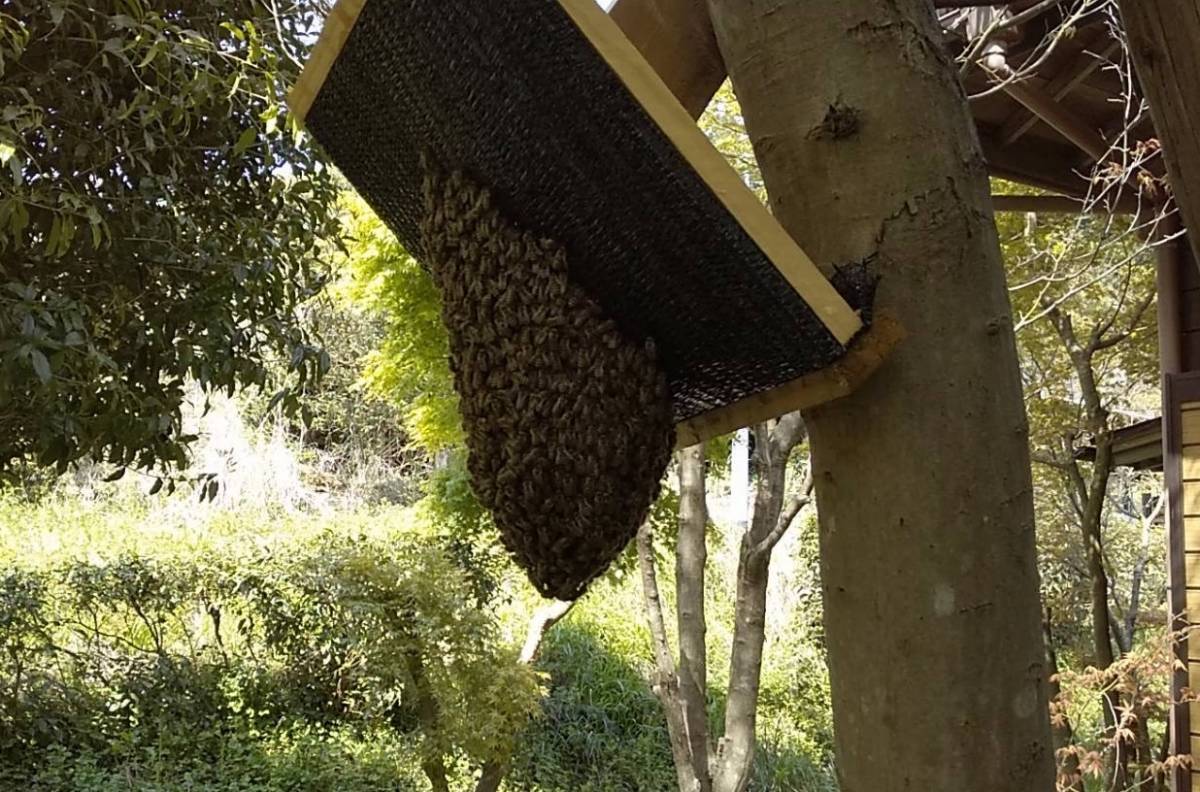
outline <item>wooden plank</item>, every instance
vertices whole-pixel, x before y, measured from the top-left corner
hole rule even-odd
[[[1184,410],[1181,417],[1182,439],[1182,444],[1185,446],[1200,444],[1200,411],[1194,410]]]
[[[1157,136],[1162,142],[1166,166],[1175,199],[1190,237],[1191,247],[1200,263],[1200,87],[1200,3],[1175,0],[1118,0],[1139,82],[1149,102]]]
[[[366,0],[339,0],[325,21],[321,34],[306,63],[300,77],[288,96],[288,105],[292,114],[301,122],[305,120],[309,111],[361,12]]]
[[[1195,691],[1200,692],[1200,662],[1188,662],[1188,687]]]
[[[1186,517],[1200,517],[1200,482],[1196,481],[1183,482],[1182,491],[1182,514]]]
[[[876,370],[906,334],[896,319],[885,313],[875,317],[869,329],[858,338],[844,357],[831,366],[768,391],[677,424],[677,447],[682,448],[797,410],[806,409],[847,395],[853,391]],[[1200,519],[1197,519],[1197,534],[1200,538]]]
[[[619,0],[609,13],[612,18],[693,118],[699,118],[726,78],[726,69],[714,34],[705,0]]]
[[[1186,589],[1185,600],[1186,604],[1184,614],[1188,624],[1200,624],[1200,589]],[[1196,690],[1200,690],[1199,686]]]
[[[1200,549],[1196,550],[1185,552],[1185,580],[1187,588],[1200,588]]]
[[[696,171],[793,288],[809,305],[834,337],[846,345],[862,328],[861,319],[833,287],[825,276],[753,194],[732,167],[711,143],[684,108],[612,19],[592,0],[557,0],[562,7],[664,133]]]
[[[1181,457],[1182,471],[1182,479],[1185,481],[1195,481],[1200,480],[1200,446],[1187,446],[1182,449]]]
[[[1184,545],[1188,551],[1200,551],[1200,517],[1184,517]]]

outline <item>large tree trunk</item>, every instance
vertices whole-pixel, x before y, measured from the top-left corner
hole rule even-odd
[[[1200,7],[1197,3],[1177,0],[1120,0],[1120,7],[1137,73],[1149,102],[1157,133],[1163,145],[1168,174],[1196,256],[1196,261],[1200,263],[1200,90],[1196,89],[1200,81]]]
[[[989,202],[987,176],[963,92],[944,53],[928,0],[709,0],[717,36],[737,91],[775,213],[813,258],[828,265],[875,257],[881,277],[877,305],[898,316],[911,336],[861,391],[808,414],[821,527],[823,585],[839,771],[843,792],[889,789],[1039,792],[1053,790],[1054,769],[1046,700],[1026,423],[1004,274]]]

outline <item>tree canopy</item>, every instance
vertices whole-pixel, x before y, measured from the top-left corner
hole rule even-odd
[[[294,374],[280,398],[289,409],[298,407],[297,391],[329,365],[300,322],[297,308],[323,283],[320,244],[337,236],[336,180],[282,108],[283,92],[300,69],[297,54],[311,38],[316,10],[311,2],[179,0],[153,4],[139,0],[11,0],[0,11],[0,296],[0,475],[28,461],[62,470],[85,455],[124,467],[166,470],[185,465],[190,441],[180,411],[193,381],[202,392],[271,386],[271,371],[285,368]]]

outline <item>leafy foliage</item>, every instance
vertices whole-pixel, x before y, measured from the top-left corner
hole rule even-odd
[[[323,277],[315,256],[319,242],[337,238],[334,174],[300,140],[280,101],[298,71],[295,55],[310,37],[316,9],[303,2],[178,0],[152,4],[139,0],[11,0],[0,11],[0,345],[0,475],[27,461],[61,469],[89,454],[120,467],[167,469],[184,466],[192,437],[183,432],[181,410],[190,380],[207,392],[268,385],[271,362],[280,359],[296,376],[281,401],[297,409],[297,391],[330,365],[299,323],[296,308],[320,287]]]
[[[492,612],[478,608],[460,569],[434,542],[423,541],[402,516],[364,515],[339,524],[371,526],[374,535],[317,533],[314,537],[259,551],[121,557],[12,569],[0,577],[0,751],[27,780],[45,777],[56,746],[90,753],[106,772],[131,760],[143,746],[209,737],[209,748],[174,746],[181,756],[204,757],[206,750],[223,751],[230,734],[285,736],[288,730],[323,733],[351,726],[407,736],[415,756],[460,758],[474,765],[511,752],[514,735],[536,708],[541,693],[533,670],[517,662],[515,649],[502,642]]]
[[[345,287],[348,294],[361,305],[381,316],[387,328],[380,347],[367,355],[363,381],[376,395],[403,405],[405,426],[411,438],[429,454],[462,446],[464,439],[449,363],[449,341],[441,316],[441,298],[430,275],[399,243],[391,232],[359,197],[349,194],[344,200],[347,243],[346,263],[351,277]]]

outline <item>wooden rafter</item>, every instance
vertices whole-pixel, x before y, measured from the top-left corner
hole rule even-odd
[[[1083,83],[1110,57],[1120,49],[1120,42],[1110,41],[1097,52],[1087,52],[1091,47],[1102,42],[1106,36],[1103,31],[1097,31],[1093,36],[1091,42],[1072,67],[1061,72],[1046,84],[1043,90],[1048,96],[1057,101],[1063,100],[1076,88]],[[997,137],[1002,145],[1011,145],[1032,128],[1038,121],[1038,117],[1024,107],[1013,112],[1002,125]]]
[[[1082,150],[1095,162],[1103,160],[1108,153],[1109,147],[1100,133],[1041,88],[1036,87],[1027,81],[1011,80],[1004,84],[1004,91]]]

